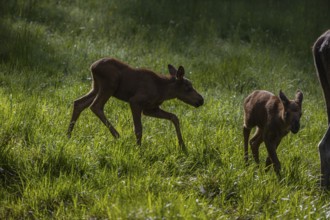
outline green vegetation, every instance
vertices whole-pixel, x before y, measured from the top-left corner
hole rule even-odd
[[[311,47],[318,36],[328,28],[330,4],[325,0],[260,1],[228,0],[217,1],[177,0],[132,0],[94,1],[90,0],[60,1],[13,0],[0,2],[0,207],[0,219],[9,219],[199,219],[324,219],[330,216],[329,193],[320,190],[318,183],[319,173],[318,143],[326,129],[325,107],[321,90],[315,74],[311,52]],[[197,109],[175,100],[163,104],[163,108],[177,114],[180,119],[184,138],[189,151],[189,157],[179,152],[173,125],[169,122],[143,117],[144,134],[141,147],[136,146],[131,114],[127,104],[111,98],[106,106],[107,116],[122,136],[115,141],[105,126],[87,109],[77,123],[71,139],[67,139],[66,132],[71,115],[73,101],[88,91],[91,85],[89,67],[92,62],[104,56],[113,56],[135,67],[144,67],[166,74],[167,63],[184,66],[195,87],[205,97],[205,105]],[[253,89],[264,89],[277,93],[281,88],[291,99],[299,87],[304,93],[302,129],[296,136],[291,134],[284,138],[278,150],[278,155],[283,167],[281,180],[277,178],[273,170],[265,172],[263,163],[258,168],[251,159],[251,165],[246,167],[243,160],[242,113],[242,101]],[[266,149],[261,146],[261,159],[266,160]]]

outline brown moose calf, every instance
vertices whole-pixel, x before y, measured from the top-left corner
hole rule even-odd
[[[281,167],[281,166],[276,153],[276,150],[282,138],[291,131],[294,134],[298,132],[300,128],[300,118],[302,114],[302,107],[303,93],[298,90],[295,97],[295,100],[289,100],[281,90],[278,97],[268,91],[259,90],[255,91],[246,98],[244,102],[244,126],[243,130],[244,138],[244,156],[246,163],[248,160],[248,146],[249,136],[252,128],[256,126],[256,131],[250,142],[252,153],[255,161],[259,164],[259,147],[262,142],[265,142],[268,154],[266,161],[266,167],[272,164],[274,165],[274,169],[278,175]]]
[[[181,65],[178,69],[168,64],[169,75],[162,75],[146,69],[135,69],[124,63],[113,58],[103,58],[93,63],[91,69],[93,81],[91,91],[82,97],[74,101],[74,107],[70,123],[67,134],[70,137],[75,124],[81,113],[85,109],[89,106],[92,111],[103,123],[110,131],[115,138],[119,138],[119,133],[108,120],[104,113],[104,106],[110,97],[114,97],[122,101],[129,103],[133,118],[135,134],[137,139],[137,144],[141,146],[142,132],[141,114],[152,117],[170,120],[174,124],[176,131],[179,144],[184,152],[187,152],[181,133],[179,121],[178,117],[174,114],[162,110],[160,106],[164,101],[176,98],[192,106],[197,107],[203,105],[204,101],[203,97],[194,89],[191,82],[184,77],[185,71]]]

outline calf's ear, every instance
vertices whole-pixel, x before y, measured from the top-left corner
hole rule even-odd
[[[168,69],[171,76],[176,77],[177,73],[177,69],[175,67],[170,64],[168,64]]]
[[[301,106],[303,99],[303,95],[302,91],[298,90],[297,91],[295,97],[295,101],[299,103]]]
[[[177,76],[176,74],[177,79],[182,80],[183,80],[184,74],[185,74],[185,70],[184,70],[183,66],[180,66],[177,72]]]
[[[289,105],[290,101],[289,100],[281,90],[280,89],[279,96],[282,102],[285,107]]]

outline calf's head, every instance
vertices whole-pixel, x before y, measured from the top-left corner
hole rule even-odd
[[[190,105],[197,107],[203,105],[204,101],[203,97],[193,88],[192,83],[188,79],[184,78],[185,71],[183,67],[181,66],[177,69],[171,65],[168,65],[168,68],[171,75],[175,80],[174,88],[172,92],[175,94],[175,97],[184,102]]]
[[[302,113],[302,108],[303,94],[299,89],[296,93],[295,98],[294,100],[289,100],[282,91],[280,91],[279,96],[284,107],[284,119],[290,130],[294,134],[298,132],[300,128],[300,120]]]

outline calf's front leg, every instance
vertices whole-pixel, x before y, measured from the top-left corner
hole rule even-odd
[[[275,171],[278,176],[280,174],[281,166],[279,159],[278,159],[276,151],[278,143],[280,143],[277,141],[265,140],[265,144],[267,149],[268,155],[266,162],[266,166],[269,167],[269,165],[273,164],[274,168]]]
[[[159,108],[155,108],[153,109],[143,110],[144,115],[159,118],[164,119],[171,120],[175,127],[178,140],[180,146],[182,151],[186,154],[188,153],[188,152],[183,140],[180,128],[180,125],[178,117],[174,114],[167,112]]]
[[[139,145],[141,145],[142,135],[142,129],[141,116],[142,108],[137,104],[133,102],[130,102],[130,105],[133,118],[134,126],[134,130],[136,137],[138,146]]]

